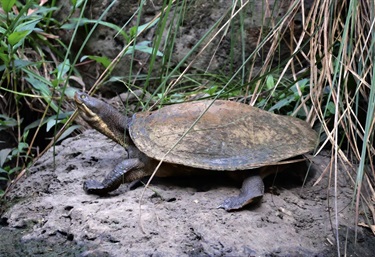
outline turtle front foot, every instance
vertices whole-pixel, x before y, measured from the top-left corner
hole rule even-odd
[[[85,192],[89,194],[104,195],[119,188],[121,184],[125,181],[131,181],[139,178],[143,176],[143,173],[141,172],[144,165],[140,160],[135,158],[136,159],[127,159],[121,162],[116,166],[114,170],[107,174],[103,181],[101,182],[94,180],[88,180],[84,183],[83,188]]]
[[[254,175],[246,178],[243,182],[241,190],[239,195],[237,196],[231,197],[227,199],[220,205],[219,204],[218,208],[226,209],[224,210],[229,211],[237,210],[251,203],[259,201],[262,197],[264,193],[264,186],[262,178],[258,175]]]
[[[94,180],[88,180],[84,182],[83,187],[84,191],[88,194],[91,194],[102,195],[106,194],[110,191],[102,184],[104,183]]]
[[[223,209],[227,211],[232,211],[240,209],[249,204],[255,202],[259,201],[262,197],[262,194],[261,196],[255,197],[249,199],[249,197],[237,196],[231,197],[224,200],[222,204],[221,204],[216,208],[219,208]]]

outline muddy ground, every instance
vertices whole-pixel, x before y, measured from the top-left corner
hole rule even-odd
[[[125,151],[119,146],[92,130],[88,130],[80,136],[68,139],[42,157],[12,192],[9,196],[15,204],[1,216],[0,237],[0,256],[182,256],[337,256],[338,252],[331,224],[335,222],[333,212],[333,199],[327,196],[327,192],[333,193],[333,188],[327,189],[328,181],[326,177],[316,186],[312,185],[327,166],[329,158],[321,155],[314,159],[313,168],[305,186],[301,187],[300,176],[291,175],[288,172],[266,180],[267,192],[259,204],[234,212],[228,212],[216,208],[226,197],[238,193],[238,187],[225,179],[202,178],[176,179],[158,179],[146,190],[140,206],[140,197],[143,190],[143,186],[130,189],[129,185],[124,185],[109,197],[101,197],[85,194],[81,188],[85,179],[100,178],[117,164],[125,155]],[[346,173],[341,171],[339,178],[338,196],[339,249],[341,255],[354,256],[371,256],[375,251],[375,241],[369,230],[358,226],[357,241],[354,245],[354,213],[350,208],[352,193]]]

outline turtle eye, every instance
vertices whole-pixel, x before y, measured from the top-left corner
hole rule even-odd
[[[85,94],[81,94],[80,97],[83,101],[86,97],[86,95]]]

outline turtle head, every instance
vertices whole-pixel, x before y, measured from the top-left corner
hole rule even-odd
[[[77,91],[74,96],[74,100],[77,107],[80,115],[90,126],[113,140],[123,146],[126,147],[128,140],[131,140],[127,136],[126,130],[128,119],[127,117],[123,115],[113,107],[110,105],[85,93]]]

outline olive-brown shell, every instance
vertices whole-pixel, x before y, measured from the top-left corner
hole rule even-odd
[[[245,104],[228,101],[217,100],[211,105],[212,101],[203,101],[179,104],[164,107],[156,111],[139,113],[135,114],[129,127],[129,133],[135,144],[140,150],[150,157],[160,160],[165,156],[165,162],[212,170],[240,170],[251,169],[276,163],[294,156],[303,154],[313,150],[317,139],[315,131],[311,129],[307,123],[294,117],[277,115]],[[176,146],[166,157],[165,154],[179,141]]]

